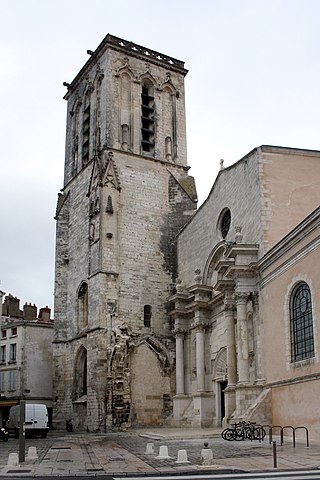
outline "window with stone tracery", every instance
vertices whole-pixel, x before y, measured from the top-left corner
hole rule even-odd
[[[291,347],[291,361],[295,362],[307,359],[314,356],[314,338],[313,325],[312,302],[310,289],[307,283],[304,282],[299,284],[294,290],[291,296],[290,303],[290,313]]]

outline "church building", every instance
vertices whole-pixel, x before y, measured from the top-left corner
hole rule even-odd
[[[207,199],[178,237],[178,278],[175,293],[170,300],[175,305],[171,314],[174,319],[176,339],[176,395],[174,399],[174,420],[176,425],[207,426],[220,426],[240,420],[253,421],[266,425],[307,427],[312,435],[320,437],[320,411],[319,402],[320,390],[319,335],[320,331],[319,230],[320,151],[264,146],[255,149],[235,164],[227,168],[222,167]]]
[[[171,415],[175,383],[174,365],[175,343],[168,302],[176,277],[176,234],[185,225],[196,210],[197,200],[193,178],[187,173],[184,79],[187,72],[183,62],[108,34],[94,52],[88,51],[90,58],[71,83],[66,83],[67,117],[64,186],[59,194],[56,213],[56,245],[54,359],[54,421],[58,426],[71,417],[76,429],[103,430],[113,427],[123,428],[133,425],[161,424]]]
[[[238,420],[254,421],[266,425],[303,426],[320,439],[320,367],[319,358],[320,324],[319,231],[320,151],[261,145],[229,167],[221,169],[206,200],[198,210],[195,185],[187,167],[184,79],[187,71],[181,61],[108,34],[95,51],[87,50],[90,58],[71,83],[66,83],[67,121],[64,185],[58,197],[57,209],[54,343],[54,381],[53,390],[54,424],[60,426],[70,417],[76,429],[94,431],[149,425],[167,425],[201,427],[220,427]]]

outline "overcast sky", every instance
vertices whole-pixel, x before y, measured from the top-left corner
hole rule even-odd
[[[313,149],[319,149],[320,83],[320,0],[162,0],[158,2],[128,0],[0,0],[1,27],[0,32],[0,180],[0,216],[0,289],[38,306],[53,305],[55,223],[54,218],[57,194],[63,184],[66,103],[62,98],[66,91],[62,81],[70,82],[88,59],[87,49],[95,50],[107,33],[123,38],[184,61],[189,73],[186,78],[186,99],[188,146],[188,161],[197,184],[200,203],[206,198],[219,169],[219,162],[222,157],[228,167],[255,147],[266,144]]]

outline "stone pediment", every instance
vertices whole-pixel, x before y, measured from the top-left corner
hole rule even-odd
[[[99,154],[95,156],[92,168],[87,196],[89,196],[96,191],[98,187],[103,186],[110,186],[115,189],[120,191],[121,190],[119,177],[115,163],[113,159],[113,152],[108,152],[107,154],[102,153],[101,157]]]
[[[115,162],[114,161],[112,152],[108,152],[108,157],[105,170],[103,177],[103,181],[102,182],[104,186],[109,186],[112,188],[114,188],[119,191],[121,190],[120,181]]]

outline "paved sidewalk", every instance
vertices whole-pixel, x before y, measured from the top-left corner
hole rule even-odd
[[[93,434],[84,434],[60,432],[50,432],[47,439],[26,439],[26,461],[18,465],[8,465],[9,453],[19,452],[19,441],[10,438],[8,443],[0,443],[0,476],[39,476],[62,475],[77,476],[84,475],[97,476],[105,474],[119,476],[124,474],[153,475],[173,473],[228,470],[245,471],[273,470],[272,446],[267,442],[226,442],[220,436],[220,430],[208,429],[197,430],[189,429],[142,429],[119,433]],[[302,443],[297,442],[296,449],[292,445],[289,438],[284,446],[277,445],[277,469],[314,469],[320,466],[320,445],[313,444],[308,448]],[[205,442],[208,442],[208,446],[213,452],[213,466],[202,466],[200,454]],[[177,463],[178,450],[187,450],[188,463]],[[158,458],[160,446],[168,446],[169,459]],[[36,447],[38,458],[31,461],[27,456],[29,447]],[[146,454],[147,443],[154,443],[154,454]]]

